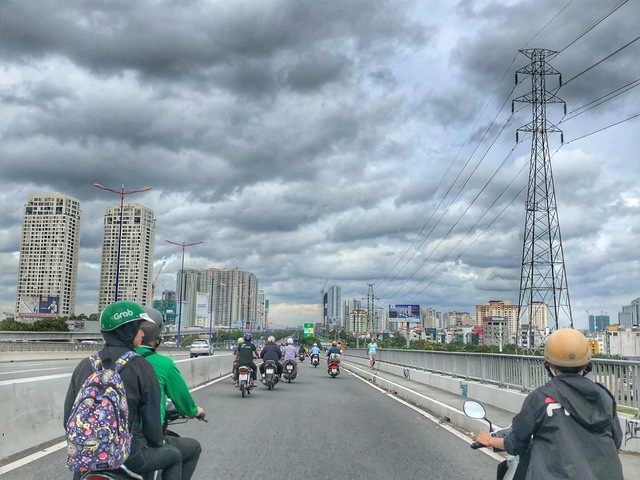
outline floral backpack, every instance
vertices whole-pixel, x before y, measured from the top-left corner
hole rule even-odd
[[[105,369],[97,353],[89,356],[93,372],[83,384],[75,399],[66,427],[67,453],[67,465],[70,470],[83,472],[90,471],[116,469],[121,467],[130,454],[131,434],[128,428],[128,409],[125,388],[119,373],[130,360],[139,355],[133,351],[128,351],[115,362],[115,370]]]

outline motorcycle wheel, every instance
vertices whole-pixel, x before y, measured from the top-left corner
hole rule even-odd
[[[245,384],[244,382],[240,384],[240,388],[243,399],[245,396]]]
[[[268,390],[272,390],[273,386],[273,382],[274,381],[270,380],[268,382]]]

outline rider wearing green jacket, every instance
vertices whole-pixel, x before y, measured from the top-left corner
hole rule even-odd
[[[162,398],[160,407],[162,423],[164,422],[165,414],[165,406],[167,398],[171,400],[180,414],[189,417],[200,417],[205,411],[197,405],[190,394],[188,386],[177,367],[172,359],[156,352],[156,348],[160,343],[162,338],[163,320],[162,315],[157,309],[144,307],[145,312],[155,323],[147,322],[143,324],[144,337],[141,346],[136,348],[136,352],[145,358],[152,366],[158,379]],[[182,480],[190,480],[197,465],[201,451],[200,443],[193,438],[166,436],[166,441],[180,450],[182,457]]]

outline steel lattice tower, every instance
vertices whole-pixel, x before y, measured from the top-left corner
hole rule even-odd
[[[373,283],[368,284],[367,307],[367,327],[366,331],[373,334],[374,332],[373,322],[374,308],[374,302],[375,298],[373,292]]]
[[[516,344],[520,344],[520,327],[523,317],[529,319],[529,327],[532,328],[535,307],[539,312],[541,302],[548,308],[550,327],[557,329],[559,320],[568,320],[572,329],[573,325],[556,201],[548,143],[548,132],[560,132],[562,142],[562,132],[557,126],[549,122],[546,117],[546,104],[551,103],[565,103],[552,93],[546,90],[545,79],[547,75],[561,75],[546,62],[558,53],[545,49],[527,49],[519,51],[531,60],[530,64],[516,72],[516,84],[519,74],[531,75],[532,84],[531,92],[513,100],[532,104],[532,122],[519,128],[517,132],[532,132],[532,144],[527,196],[525,208],[526,213],[519,296],[519,307]]]

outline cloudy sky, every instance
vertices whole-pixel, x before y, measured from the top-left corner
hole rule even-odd
[[[81,200],[82,218],[77,314],[97,311],[103,214],[120,199],[93,186],[94,181],[116,189],[152,186],[154,190],[127,198],[153,209],[157,218],[155,262],[168,261],[155,290],[174,289],[182,250],[163,241],[205,242],[187,249],[185,267],[240,267],[256,274],[271,303],[271,320],[283,324],[319,320],[320,291],[325,283],[341,285],[344,298],[363,298],[372,283],[377,305],[416,303],[443,311],[475,311],[475,305],[496,298],[518,303],[531,135],[522,133],[516,144],[516,129],[531,122],[531,105],[510,102],[531,90],[530,76],[515,85],[515,72],[530,62],[518,49],[545,48],[560,52],[550,63],[561,73],[565,84],[557,91],[558,76],[548,76],[546,86],[567,103],[567,116],[560,105],[548,105],[548,119],[564,131],[564,146],[556,133],[549,140],[572,310],[576,326],[586,327],[587,313],[607,312],[615,323],[621,307],[640,295],[640,163],[637,159],[640,135],[640,43],[637,39],[640,4],[636,1],[604,0],[407,1],[399,0],[241,0],[141,1],[83,0],[38,3],[5,0],[0,8],[0,203],[0,311],[14,313],[22,208],[29,196],[57,190]]]

